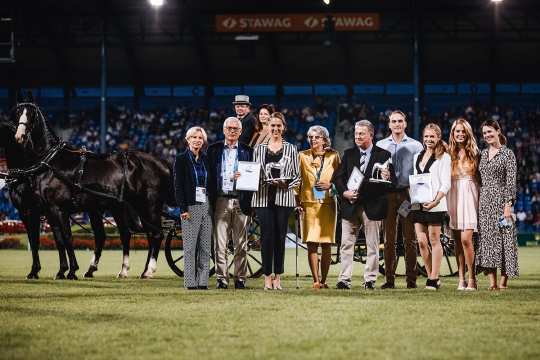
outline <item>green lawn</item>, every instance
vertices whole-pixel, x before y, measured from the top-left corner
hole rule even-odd
[[[64,281],[51,280],[58,267],[56,251],[42,251],[42,279],[28,282],[24,278],[30,267],[30,254],[23,250],[0,250],[0,359],[58,358],[79,359],[143,358],[148,359],[250,359],[257,358],[332,359],[336,358],[405,359],[477,358],[524,359],[540,358],[540,247],[520,248],[521,278],[510,283],[511,290],[496,292],[487,292],[487,279],[482,275],[479,280],[480,291],[471,294],[455,291],[456,279],[444,277],[442,289],[438,292],[404,289],[404,278],[398,278],[398,290],[367,292],[361,289],[362,266],[355,267],[354,289],[350,291],[330,290],[312,291],[305,259],[306,253],[301,250],[301,290],[294,289],[294,250],[288,250],[285,292],[263,292],[261,279],[250,280],[246,291],[185,291],[182,287],[182,280],[172,274],[161,256],[156,279],[140,280],[135,277],[141,273],[146,252],[132,252],[131,277],[125,281],[113,278],[120,268],[121,251],[106,251],[94,280]],[[81,250],[78,254],[81,278],[90,258],[91,252]],[[337,265],[332,267],[331,285],[336,281]]]

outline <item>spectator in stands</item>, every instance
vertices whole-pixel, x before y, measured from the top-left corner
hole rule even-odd
[[[229,233],[232,239],[234,255],[233,259],[234,265],[234,284],[236,289],[245,289],[247,273],[247,230],[251,213],[250,204],[253,192],[239,191],[235,188],[236,180],[240,175],[237,171],[239,161],[252,161],[252,149],[238,140],[242,131],[242,124],[236,117],[228,117],[223,124],[223,130],[225,137],[225,141],[220,141],[213,144],[208,148],[209,172],[209,195],[214,223],[214,235],[215,264],[218,290],[228,288],[229,271],[227,255],[228,249]]]
[[[190,290],[199,289],[208,289],[209,266],[211,246],[212,224],[209,202],[207,193],[208,183],[208,173],[209,165],[207,157],[204,151],[207,145],[207,135],[203,127],[192,127],[186,133],[185,138],[189,147],[177,157],[174,168],[174,177],[176,200],[180,210],[184,255],[184,287]]]
[[[328,130],[321,126],[316,125],[309,128],[307,134],[311,148],[299,153],[300,173],[301,182],[298,191],[297,201],[298,205],[297,209],[302,215],[302,241],[308,245],[308,259],[313,281],[313,289],[328,288],[326,281],[331,261],[331,245],[335,243],[337,215],[337,202],[331,181],[333,175],[340,163],[339,153],[331,148],[331,142]],[[320,244],[322,251],[319,268],[318,248]]]
[[[517,237],[512,210],[516,194],[516,161],[514,153],[506,145],[506,137],[502,134],[500,126],[496,120],[485,120],[481,127],[484,141],[488,144],[488,148],[482,151],[479,167],[481,179],[479,214],[479,241],[476,262],[478,267],[488,274],[490,285],[489,290],[507,289],[508,277],[515,277],[519,275],[517,244]],[[497,285],[497,268],[501,271],[500,283]]]
[[[432,200],[421,205],[421,209],[411,211],[410,216],[414,224],[420,250],[425,266],[428,278],[426,284],[426,289],[433,290],[438,290],[440,286],[439,275],[443,252],[440,240],[441,228],[448,211],[446,197],[451,185],[451,158],[447,151],[449,146],[442,140],[442,132],[438,125],[431,123],[424,128],[423,133],[424,150],[414,156],[414,174],[431,174]]]
[[[257,145],[268,141],[270,137],[270,133],[269,126],[270,115],[275,112],[274,106],[270,104],[264,104],[259,107],[256,126],[253,136],[250,141],[248,145],[253,147]]]
[[[409,177],[413,172],[414,163],[413,157],[423,150],[422,144],[406,135],[405,130],[407,126],[406,115],[400,110],[390,112],[388,125],[391,132],[390,136],[377,142],[377,146],[389,151],[392,155],[392,162],[397,180],[395,188],[388,193],[388,211],[385,223],[385,249],[384,253],[386,273],[386,282],[380,288],[385,289],[391,289],[395,288],[396,243],[398,235],[398,221],[401,221],[405,253],[406,276],[407,288],[416,288],[417,266],[417,251],[413,223],[409,217],[403,218],[399,216],[398,210],[403,201],[409,201]]]
[[[479,151],[473,131],[469,123],[463,118],[459,118],[452,123],[449,142],[450,146],[449,151],[452,162],[452,181],[450,190],[447,197],[450,220],[450,224],[455,242],[455,252],[458,265],[459,281],[457,290],[476,290],[476,283],[474,263],[474,255],[473,232],[477,232],[478,203],[479,197],[478,173]],[[468,268],[468,282],[465,281],[465,273]]]
[[[236,116],[242,123],[242,127],[243,131],[240,137],[240,142],[246,144],[250,144],[254,136],[256,129],[257,120],[255,116],[251,113],[250,108],[252,104],[250,102],[249,96],[245,95],[236,95],[233,103]]]
[[[259,189],[254,195],[252,201],[252,207],[254,207],[261,226],[261,250],[264,278],[264,290],[273,289],[282,290],[280,276],[284,271],[285,240],[288,227],[288,219],[291,212],[296,206],[296,202],[293,189],[298,186],[300,180],[299,175],[299,166],[298,153],[296,147],[282,139],[287,125],[284,115],[280,112],[272,113],[269,124],[271,136],[268,142],[257,145],[254,150],[254,161],[261,164],[264,174],[261,178]]]

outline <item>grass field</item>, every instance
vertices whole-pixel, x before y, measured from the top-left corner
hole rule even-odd
[[[540,358],[540,247],[520,248],[521,278],[511,282],[509,291],[487,292],[487,279],[481,275],[478,293],[463,293],[455,290],[456,279],[444,278],[440,292],[404,289],[404,278],[398,278],[398,290],[366,292],[361,287],[362,266],[355,266],[354,290],[312,290],[305,258],[305,252],[301,252],[301,289],[295,289],[294,268],[294,250],[288,250],[284,292],[263,292],[261,279],[249,280],[247,291],[184,291],[181,278],[174,277],[161,256],[156,279],[142,281],[135,277],[141,273],[146,252],[132,252],[131,278],[124,280],[113,279],[120,268],[121,251],[105,251],[96,279],[73,281],[55,281],[51,279],[57,268],[57,252],[43,250],[41,280],[27,282],[24,278],[30,267],[30,253],[20,250],[0,250],[0,359],[56,358],[61,359],[131,359],[135,358],[156,359],[227,359],[279,358],[310,359],[361,359],[441,359],[452,358],[527,359]],[[78,257],[82,271],[86,268],[92,253],[80,250]],[[331,284],[335,283],[338,266],[332,266]]]

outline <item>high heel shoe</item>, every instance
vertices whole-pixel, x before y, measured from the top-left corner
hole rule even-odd
[[[470,279],[467,286],[464,290],[467,291],[476,291],[477,289],[477,285],[476,280],[472,280]]]
[[[313,289],[320,289],[322,288],[321,283],[317,282],[314,282],[312,286]]]
[[[273,290],[273,280],[271,276],[265,276],[264,290],[266,291],[269,290]],[[269,280],[269,285],[267,285],[267,280]]]
[[[320,289],[329,289],[329,287],[326,283],[322,283],[321,281],[320,285]]]
[[[468,285],[466,281],[459,281],[458,285],[457,290],[461,291],[466,290]]]
[[[274,291],[275,290],[281,290],[279,291],[283,290],[280,283],[280,279],[274,279],[272,283]]]

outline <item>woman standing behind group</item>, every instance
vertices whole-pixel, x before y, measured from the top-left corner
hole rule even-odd
[[[516,175],[517,165],[514,153],[506,147],[506,140],[497,121],[493,120],[486,120],[482,125],[482,135],[489,148],[482,150],[479,168],[481,179],[479,214],[479,241],[476,262],[477,267],[485,271],[489,276],[490,290],[506,289],[508,278],[518,276],[519,272],[517,256],[517,236],[512,213],[512,208],[516,194]],[[497,284],[497,268],[501,270],[501,283]]]
[[[331,142],[328,130],[320,125],[309,127],[307,134],[310,149],[300,152],[299,156],[301,184],[298,191],[298,207],[302,215],[302,241],[308,245],[308,259],[313,279],[313,289],[328,288],[326,281],[331,261],[331,245],[335,243],[335,236],[337,217],[336,199],[332,192],[331,178],[341,162],[338,152],[330,148]],[[318,246],[321,245],[322,251],[319,271]]]
[[[280,277],[284,270],[285,239],[287,231],[289,215],[296,206],[295,196],[293,189],[299,184],[299,164],[297,148],[283,139],[283,135],[286,130],[286,123],[284,115],[278,112],[271,114],[269,125],[270,135],[268,142],[257,145],[254,150],[254,161],[261,163],[264,175],[268,164],[271,172],[271,178],[262,175],[258,191],[253,195],[252,204],[261,225],[261,250],[264,278],[264,290],[274,289],[282,290]]]
[[[478,204],[479,200],[478,173],[479,151],[471,126],[465,119],[460,118],[453,122],[450,133],[450,154],[452,162],[452,181],[450,190],[448,194],[448,207],[450,219],[450,225],[455,243],[455,250],[459,273],[459,279],[458,290],[477,290],[474,264],[475,258],[473,239],[473,232],[477,232]],[[468,281],[465,280],[466,268],[468,272]]]
[[[421,210],[412,211],[410,215],[414,224],[422,257],[424,261],[428,277],[425,289],[436,290],[440,287],[439,275],[443,252],[440,240],[441,229],[447,210],[446,195],[451,185],[451,158],[447,151],[448,147],[441,137],[441,130],[438,125],[431,123],[424,128],[423,135],[424,150],[414,156],[414,174],[431,173],[432,196],[432,201],[422,204]],[[431,246],[431,253],[429,248],[428,241]]]
[[[270,117],[275,111],[273,104],[264,104],[259,107],[257,116],[257,120],[254,133],[250,141],[249,146],[254,147],[259,144],[268,142],[270,138],[270,130],[269,125]]]

